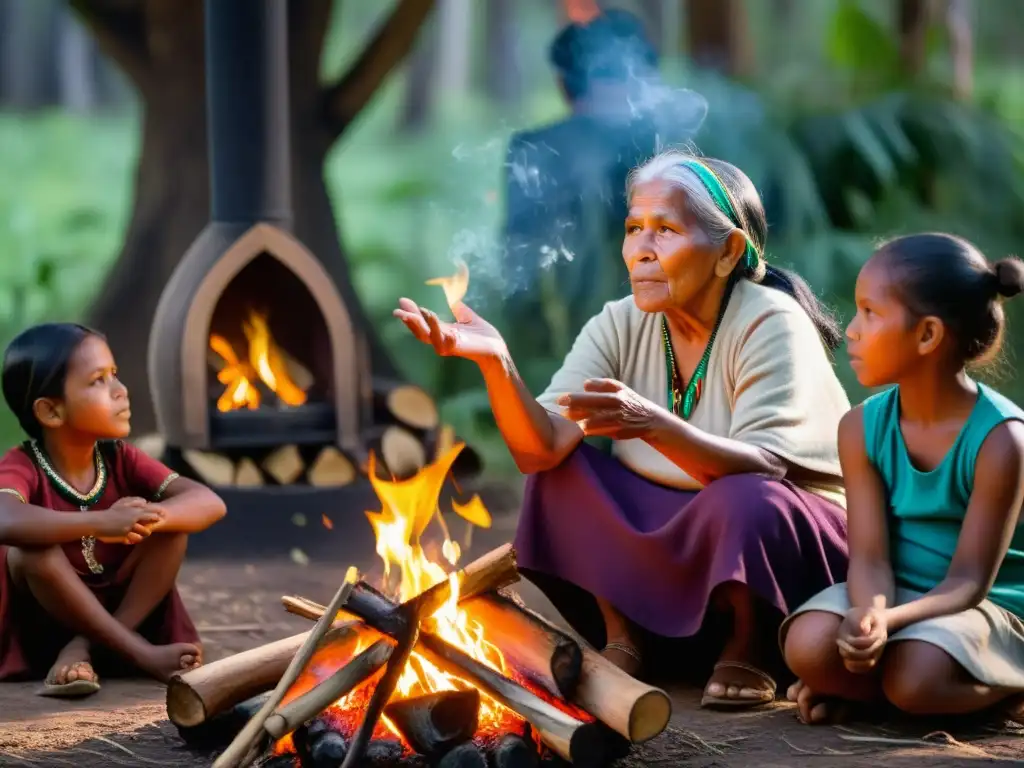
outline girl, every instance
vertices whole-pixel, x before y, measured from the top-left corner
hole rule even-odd
[[[101,334],[76,324],[46,324],[27,329],[10,343],[2,363],[3,397],[31,439],[0,458],[0,546],[0,589],[0,680],[46,677],[41,695],[81,696],[100,689],[93,663],[120,670],[139,669],[162,681],[202,662],[198,635],[174,586],[189,533],[201,531],[225,515],[225,505],[210,489],[177,475],[122,440],[129,435],[129,395],[119,380],[111,351]]]
[[[844,416],[839,426],[839,451],[847,493],[850,559],[847,583],[831,586],[803,605],[783,625],[781,635],[786,661],[800,680],[788,690],[806,723],[826,720],[828,699],[869,702],[883,698],[908,714],[968,714],[1005,701],[1024,689],[1024,528],[1017,528],[1024,491],[1024,412],[1003,396],[968,377],[964,366],[993,358],[1005,330],[1001,299],[1024,291],[1024,263],[1012,257],[991,265],[968,241],[945,234],[919,234],[893,240],[879,249],[861,270],[856,286],[857,313],[847,331],[850,360],[859,381],[867,387],[895,384]]]

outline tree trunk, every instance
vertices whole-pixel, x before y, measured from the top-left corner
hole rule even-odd
[[[485,42],[484,61],[485,91],[496,103],[506,106],[517,104],[521,95],[521,67],[518,54],[518,39],[516,22],[517,0],[490,0],[486,6],[485,15]]]
[[[423,129],[430,121],[433,108],[438,57],[439,35],[439,26],[435,21],[421,38],[408,63],[406,70],[405,94],[402,111],[399,120],[399,130],[406,133],[415,133]]]
[[[128,72],[134,81],[159,83],[159,87],[142,88],[142,131],[133,210],[121,251],[89,313],[89,323],[106,334],[119,361],[120,375],[129,390],[137,395],[133,400],[133,429],[139,434],[155,430],[155,419],[148,396],[147,351],[150,327],[158,300],[176,265],[209,218],[209,186],[207,161],[202,0],[170,0],[179,14],[173,20],[159,11],[161,3],[149,3],[149,23],[165,18],[158,28],[150,27],[151,45],[148,72]]]
[[[69,9],[61,7],[58,16],[58,44],[56,53],[57,61],[59,100],[63,107],[73,112],[86,113],[96,108],[97,98],[94,42]]]
[[[57,16],[59,9],[55,0],[5,0],[0,23],[0,100],[9,108],[24,110],[48,106],[58,103],[55,43],[57,39]]]
[[[441,93],[448,97],[454,94],[465,94],[470,84],[471,54],[470,40],[473,21],[473,11],[477,6],[468,0],[439,0],[438,22],[440,43],[437,78],[437,84]]]
[[[664,55],[665,41],[666,0],[640,0],[639,5],[642,18],[650,40],[655,49],[660,55]]]
[[[88,316],[91,324],[108,335],[126,385],[137,394],[133,404],[133,427],[138,434],[155,429],[155,419],[148,396],[147,351],[150,328],[159,296],[181,257],[209,219],[209,184],[206,133],[202,0],[151,0],[115,16],[85,0],[72,1],[107,51],[135,83],[143,103],[143,124],[134,206],[123,248]],[[323,173],[324,158],[344,125],[356,115],[416,34],[408,26],[418,27],[430,6],[429,0],[404,0],[416,12],[404,29],[383,43],[387,53],[359,61],[361,79],[354,88],[337,94],[344,119],[328,116],[319,76],[320,56],[331,5],[330,0],[304,0],[291,4],[289,13],[294,234],[318,256],[333,278],[352,317],[354,326],[365,334],[375,374],[393,378],[395,369],[368,321],[352,285]]]
[[[900,53],[904,72],[911,80],[916,79],[925,73],[927,62],[927,36],[933,10],[931,0],[900,0],[897,8],[900,45]]]
[[[973,93],[973,33],[971,19],[971,0],[949,0],[946,18],[947,28],[949,34],[953,73],[953,94],[956,99],[962,101],[969,101]]]
[[[686,50],[696,66],[716,70],[730,77],[741,77],[749,73],[752,60],[747,18],[742,0],[687,0]]]

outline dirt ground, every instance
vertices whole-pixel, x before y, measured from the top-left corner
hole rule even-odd
[[[667,732],[635,752],[627,762],[631,766],[683,766],[695,768],[745,768],[749,765],[772,766],[813,765],[822,768],[856,768],[862,766],[963,766],[975,763],[1024,763],[1024,729],[965,722],[909,725],[877,724],[811,728],[798,724],[791,706],[782,703],[763,711],[728,714],[699,710],[697,690],[672,688],[673,718]],[[173,726],[165,718],[163,687],[147,681],[106,681],[102,692],[86,701],[70,703],[33,696],[34,684],[0,684],[0,766],[40,768],[161,765],[166,767],[211,765],[211,753],[186,746]],[[208,661],[308,629],[308,622],[285,613],[278,602],[282,594],[300,594],[321,602],[328,602],[349,563],[308,562],[305,566],[285,559],[258,563],[211,561],[190,562],[181,574],[181,591],[202,633]],[[497,520],[493,529],[475,543],[475,552],[509,539],[515,521]],[[553,609],[527,584],[519,591],[534,608],[550,615]]]

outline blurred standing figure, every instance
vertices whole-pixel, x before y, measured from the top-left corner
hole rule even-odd
[[[622,225],[626,213],[625,184],[628,171],[667,145],[688,137],[686,119],[680,119],[680,109],[692,109],[694,96],[666,104],[667,89],[658,82],[658,57],[638,17],[618,9],[600,10],[591,2],[566,2],[570,22],[553,40],[548,54],[572,114],[557,123],[512,135],[507,153],[504,292],[514,358],[524,366],[522,374],[533,392],[544,386],[586,320],[598,312],[605,301],[620,297],[625,285],[620,252]]]

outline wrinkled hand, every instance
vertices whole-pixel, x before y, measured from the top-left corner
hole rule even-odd
[[[393,311],[393,315],[402,321],[418,340],[432,346],[438,355],[460,357],[478,362],[500,358],[507,350],[504,340],[497,330],[463,303],[459,302],[452,309],[456,319],[454,323],[441,321],[435,313],[406,298],[400,298],[398,307]]]
[[[96,539],[108,543],[137,544],[150,535],[153,530],[163,521],[164,515],[163,510],[139,497],[124,497],[115,502],[110,508],[93,513],[96,526]]]
[[[618,381],[611,379],[592,379],[584,382],[584,392],[568,393],[559,396],[556,403],[564,408],[563,416],[577,423],[587,436],[604,436],[616,439],[630,439],[644,437],[653,427],[658,407]]]
[[[887,624],[884,611],[876,608],[852,608],[845,616],[840,626],[836,641],[840,654],[848,671],[857,674],[864,674],[875,668],[883,653],[888,639]]]

